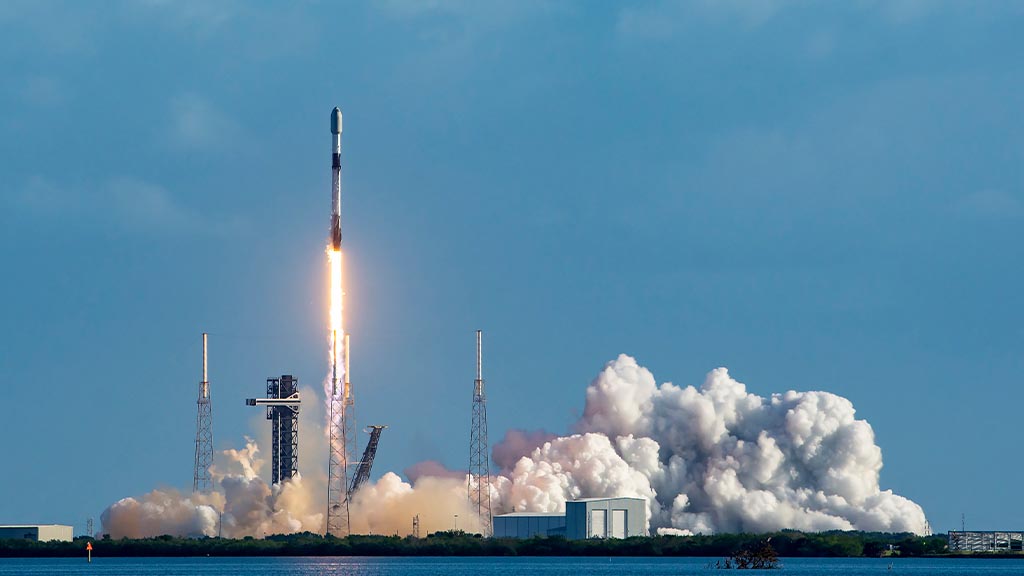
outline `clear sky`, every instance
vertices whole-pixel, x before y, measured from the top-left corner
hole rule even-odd
[[[566,432],[583,407],[585,385],[619,352],[631,353],[661,381],[699,385],[707,371],[722,365],[757,394],[820,388],[847,397],[873,426],[885,460],[881,484],[922,504],[936,530],[959,528],[961,512],[973,529],[1021,529],[1024,501],[1019,497],[1022,400],[1021,225],[1024,220],[1024,10],[1019,2],[865,1],[578,2],[386,1],[369,3],[154,1],[108,3],[12,1],[0,3],[0,263],[0,372],[4,376],[0,522],[84,523],[115,500],[160,486],[190,488],[201,331],[210,331],[216,448],[236,447],[266,423],[242,399],[259,394],[266,377],[289,372],[316,386],[326,372],[324,251],[330,210],[330,108],[344,109],[344,223],[353,371],[360,423],[386,423],[374,476],[431,458],[457,469],[467,464],[475,329],[483,328],[492,442],[512,427]]]

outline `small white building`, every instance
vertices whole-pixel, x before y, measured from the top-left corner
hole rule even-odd
[[[624,538],[647,535],[647,501],[641,498],[589,498],[566,502],[565,513],[527,513],[521,512],[494,516],[493,521],[493,535],[497,538],[530,538],[536,536],[564,536],[569,539],[612,538]]]
[[[589,498],[566,502],[566,538],[571,539],[610,538],[626,538],[634,536],[647,536],[646,523],[646,500],[641,498],[620,497],[616,498]]]
[[[60,541],[71,542],[73,539],[73,530],[72,526],[66,525],[0,525],[0,539],[9,539],[30,540],[42,542],[51,541]]]

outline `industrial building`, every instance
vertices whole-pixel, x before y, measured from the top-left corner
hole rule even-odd
[[[565,513],[514,513],[495,516],[493,524],[494,536],[501,538],[528,538],[536,536],[549,536],[562,535],[569,539],[610,538],[624,538],[647,535],[646,500],[641,498],[619,497],[615,498],[586,498],[567,502]]]
[[[8,539],[29,540],[42,542],[51,541],[58,541],[71,542],[73,539],[73,530],[72,526],[66,525],[0,525],[0,539]]]
[[[948,547],[950,552],[1024,552],[1024,532],[1018,531],[949,531],[948,536]]]
[[[566,523],[566,515],[562,513],[510,513],[493,517],[493,537],[498,538],[528,538],[536,536],[542,536],[565,535]]]

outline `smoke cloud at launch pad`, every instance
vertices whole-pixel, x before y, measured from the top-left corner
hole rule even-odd
[[[657,383],[652,373],[629,356],[623,355],[608,363],[586,389],[585,411],[568,436],[511,430],[493,449],[493,459],[500,469],[491,484],[495,512],[562,512],[566,501],[581,497],[632,496],[647,499],[650,532],[658,534],[761,532],[788,528],[810,531],[857,530],[927,533],[928,525],[922,508],[912,501],[879,487],[882,456],[869,423],[857,419],[851,401],[827,392],[785,392],[763,397],[752,394],[723,367],[711,371],[699,387]],[[185,496],[170,490],[155,490],[139,498],[124,498],[102,513],[103,530],[113,537],[139,537],[166,534],[196,536],[239,536],[324,530],[325,472],[307,464],[320,458],[305,459],[304,476],[271,487],[259,477],[260,461],[256,444],[250,440],[245,449],[224,453],[227,471],[215,475],[218,490],[212,494]],[[359,491],[352,500],[352,532],[408,535],[412,516],[419,513],[424,533],[449,529],[452,515],[459,514],[461,529],[474,530],[464,474],[426,461],[407,469],[408,483],[391,471]],[[316,423],[303,423],[304,430],[314,430]]]

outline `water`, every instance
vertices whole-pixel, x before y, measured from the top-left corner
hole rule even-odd
[[[1007,575],[1024,573],[1024,562],[1005,559],[783,559],[783,569],[775,571],[721,571],[708,567],[717,559],[697,558],[436,558],[411,558],[308,557],[304,558],[95,558],[90,565],[83,559],[0,559],[0,575],[37,576],[61,575],[180,576],[225,576],[248,575],[273,576],[507,576],[526,574],[533,576],[619,576],[631,574],[650,576],[675,576],[725,574],[782,574],[852,576],[883,575],[957,576],[962,575]]]

